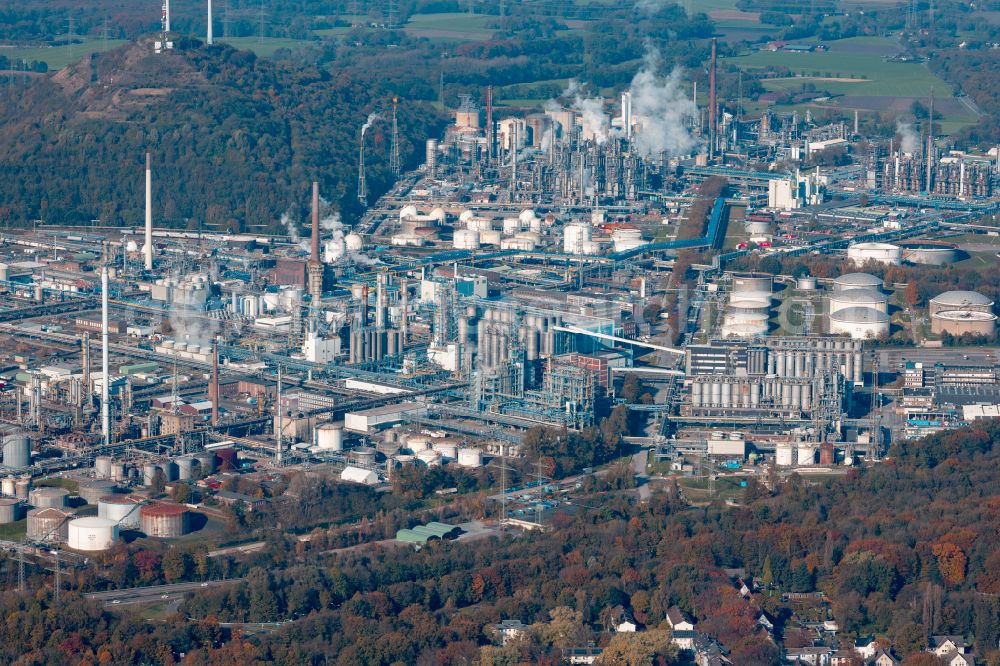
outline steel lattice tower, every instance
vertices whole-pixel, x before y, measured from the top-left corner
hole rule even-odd
[[[400,163],[398,134],[397,113],[398,97],[393,96],[392,126],[392,139],[390,157],[390,169],[397,178],[400,174],[401,168]]]

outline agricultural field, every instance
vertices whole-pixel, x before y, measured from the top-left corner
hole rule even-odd
[[[76,44],[53,47],[33,47],[29,48],[15,47],[0,47],[0,53],[11,60],[38,61],[47,63],[50,70],[58,70],[70,64],[77,62],[87,55],[102,52],[116,48],[126,42],[122,40],[116,40],[88,39]]]
[[[413,16],[404,28],[411,36],[450,41],[479,41],[486,40],[492,37],[494,31],[487,27],[487,23],[496,18],[488,15],[483,15],[460,13],[441,13],[437,14],[418,14]]]
[[[748,71],[787,68],[785,72],[762,81],[767,91],[801,90],[804,85],[811,84],[818,91],[830,92],[831,98],[812,101],[806,105],[814,109],[857,110],[891,114],[906,114],[915,100],[925,103],[933,92],[936,97],[936,110],[942,114],[941,127],[944,132],[951,132],[976,121],[976,114],[953,95],[951,86],[931,72],[924,64],[915,62],[893,62],[887,58],[899,50],[895,42],[887,38],[865,37],[847,39],[829,43],[829,51],[805,53],[759,51],[725,61]]]

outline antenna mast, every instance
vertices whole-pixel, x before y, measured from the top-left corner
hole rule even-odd
[[[393,99],[392,124],[392,141],[390,157],[390,169],[397,178],[400,174],[401,169],[400,162],[398,136],[397,111],[398,101],[398,97],[394,96]]]

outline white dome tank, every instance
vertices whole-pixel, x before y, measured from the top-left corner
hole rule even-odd
[[[358,234],[352,232],[345,237],[346,248],[348,252],[353,253],[359,252],[363,250],[364,244],[362,237]]]
[[[480,247],[480,232],[469,229],[460,229],[454,232],[453,246],[455,249],[478,250]]]

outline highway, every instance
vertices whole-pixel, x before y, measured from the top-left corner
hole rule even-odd
[[[84,596],[89,599],[103,601],[107,605],[137,605],[182,599],[188,592],[195,592],[209,588],[215,588],[228,586],[244,581],[243,577],[224,580],[173,584],[132,588],[102,592],[90,593]]]

